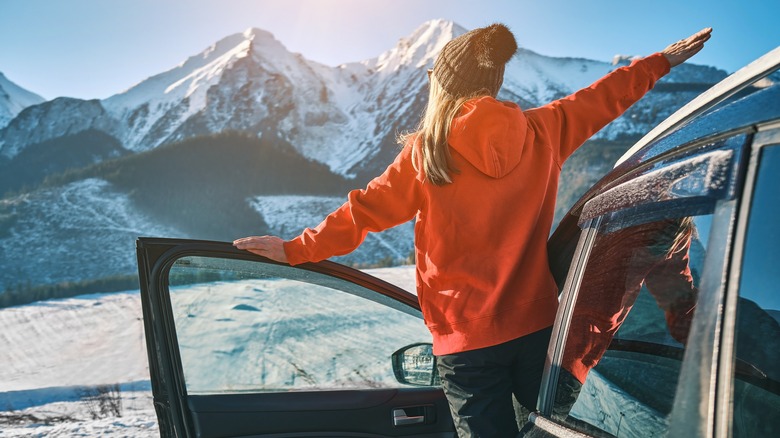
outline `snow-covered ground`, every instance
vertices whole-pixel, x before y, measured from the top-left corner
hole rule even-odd
[[[160,436],[151,398],[140,298],[138,290],[119,293],[84,295],[67,299],[53,300],[22,306],[0,309],[0,389],[0,437],[95,437],[99,436],[134,437]],[[79,398],[86,388],[119,383],[121,389],[123,416],[92,419],[87,404]],[[411,292],[415,291],[413,266],[393,267],[366,271]],[[220,308],[205,306],[199,316],[201,321],[211,318],[212,324],[190,325],[192,330],[208,333]],[[249,316],[258,318],[262,312],[242,312],[233,307],[234,319]],[[197,289],[182,297],[182,310],[198,293]],[[245,284],[239,289],[231,289],[240,298]],[[271,316],[271,309],[267,307],[265,317]],[[364,342],[365,348],[378,348]],[[291,343],[293,350],[301,345]],[[207,377],[201,369],[195,372]],[[252,289],[263,285],[251,284]],[[211,338],[221,342],[224,338]]]

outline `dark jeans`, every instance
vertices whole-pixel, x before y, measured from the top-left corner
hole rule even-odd
[[[551,327],[499,345],[449,355],[437,356],[437,366],[459,437],[516,437],[518,430],[512,399],[513,394],[519,403],[531,411],[535,410],[545,357],[551,333]]]

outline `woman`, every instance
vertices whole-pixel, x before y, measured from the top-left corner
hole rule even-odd
[[[708,28],[655,54],[618,69],[578,93],[539,108],[523,111],[515,103],[496,100],[507,62],[517,51],[516,39],[504,25],[496,24],[471,31],[448,42],[438,55],[430,75],[429,103],[417,131],[403,138],[404,148],[384,173],[370,182],[365,189],[349,192],[348,201],[316,227],[287,242],[275,236],[249,237],[234,241],[237,248],[293,265],[349,253],[361,243],[368,232],[380,231],[416,218],[415,233],[417,292],[426,324],[431,332],[443,385],[459,436],[514,436],[517,432],[511,394],[528,409],[534,409],[548,340],[557,305],[557,289],[547,264],[546,240],[551,228],[561,165],[581,144],[643,96],[671,68],[697,53],[711,34]]]

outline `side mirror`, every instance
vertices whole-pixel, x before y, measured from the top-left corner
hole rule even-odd
[[[404,347],[392,354],[392,366],[395,377],[399,383],[417,386],[440,386],[441,382],[436,365],[436,358],[433,354],[431,343],[416,343]]]

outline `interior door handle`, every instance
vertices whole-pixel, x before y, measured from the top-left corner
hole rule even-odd
[[[401,426],[417,424],[421,424],[425,422],[425,415],[412,416],[408,416],[405,410],[401,408],[393,409],[393,422],[394,426]]]

